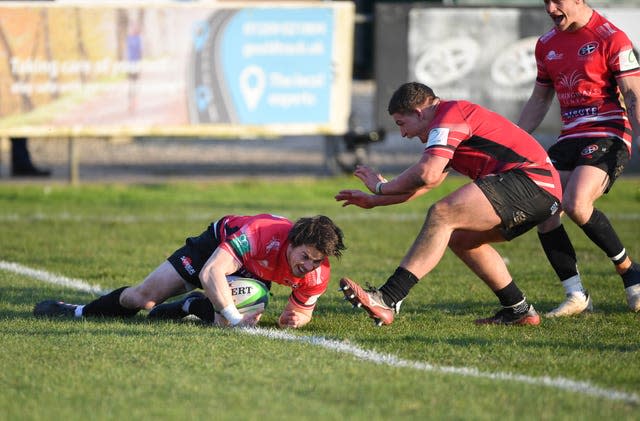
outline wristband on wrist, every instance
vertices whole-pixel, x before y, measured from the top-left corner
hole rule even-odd
[[[382,186],[387,183],[384,181],[380,181],[376,184],[375,189],[375,193],[379,195],[382,195]]]
[[[230,304],[221,310],[220,313],[229,323],[231,326],[235,326],[241,321],[243,316],[238,310],[234,304]]]

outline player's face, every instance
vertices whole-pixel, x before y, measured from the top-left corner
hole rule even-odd
[[[391,116],[400,130],[402,137],[410,138],[417,137],[420,139],[422,143],[426,143],[428,136],[427,128],[435,116],[435,108],[436,104],[435,103],[420,109],[417,109],[408,113],[395,113]]]
[[[548,13],[558,30],[563,31],[572,31],[578,29],[578,25],[577,20],[580,15],[579,14],[580,9],[578,7],[579,3],[575,0],[544,0],[546,12]]]
[[[326,256],[314,247],[309,245],[302,245],[295,247],[290,246],[287,250],[287,260],[292,272],[295,277],[302,277],[306,274],[318,268],[324,260]]]

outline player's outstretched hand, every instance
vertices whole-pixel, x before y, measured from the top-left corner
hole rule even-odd
[[[375,188],[379,181],[386,182],[388,181],[380,174],[376,172],[368,166],[362,165],[358,165],[354,171],[354,175],[360,179],[367,187],[372,193],[376,193]]]
[[[278,321],[278,325],[282,328],[297,328],[301,327],[305,325],[309,322],[311,318],[306,314],[290,310],[284,310],[280,317]]]
[[[355,205],[365,209],[369,209],[373,207],[373,205],[370,200],[371,196],[368,194],[359,190],[341,190],[335,197],[335,201],[345,201],[342,203],[342,207],[345,207],[349,205]]]

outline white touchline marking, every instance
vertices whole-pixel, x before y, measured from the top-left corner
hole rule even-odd
[[[99,286],[93,286],[87,283],[82,280],[69,278],[48,272],[27,267],[17,263],[4,261],[0,260],[0,269],[29,277],[38,280],[49,283],[99,295],[102,295],[108,292],[104,290]]]
[[[351,355],[359,359],[393,367],[408,368],[421,371],[461,375],[459,376],[482,378],[505,381],[512,381],[539,386],[544,386],[611,400],[624,401],[630,403],[640,403],[640,397],[636,394],[607,389],[596,386],[588,382],[578,381],[560,377],[552,377],[546,376],[538,377],[506,372],[484,372],[472,367],[440,366],[418,361],[404,360],[392,354],[384,354],[376,351],[364,349],[349,343],[313,336],[297,336],[286,332],[273,329],[257,328],[243,328],[239,330],[249,334],[284,340],[307,343],[331,350]]]
[[[422,371],[456,375],[504,381],[511,381],[539,386],[544,386],[611,400],[622,401],[630,403],[640,403],[640,398],[637,394],[602,388],[588,382],[572,380],[567,378],[546,376],[538,377],[506,372],[484,372],[472,367],[439,366],[423,362],[402,359],[392,354],[385,354],[372,350],[368,350],[349,343],[315,336],[299,336],[280,330],[256,327],[237,329],[243,333],[262,336],[271,339],[275,339],[305,343],[342,353],[351,355],[361,360],[398,368],[407,368]],[[100,287],[91,285],[82,280],[69,278],[44,271],[30,268],[19,264],[0,260],[0,269],[29,277],[41,281],[96,294],[101,295],[107,292]]]

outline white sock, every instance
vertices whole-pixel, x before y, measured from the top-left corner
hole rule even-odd
[[[572,294],[580,294],[586,297],[585,291],[583,286],[581,282],[581,279],[579,274],[576,275],[563,281],[562,282],[563,287],[567,295]]]
[[[82,312],[84,307],[84,305],[77,305],[75,309],[75,313],[74,316],[77,317],[81,317],[83,316]]]

